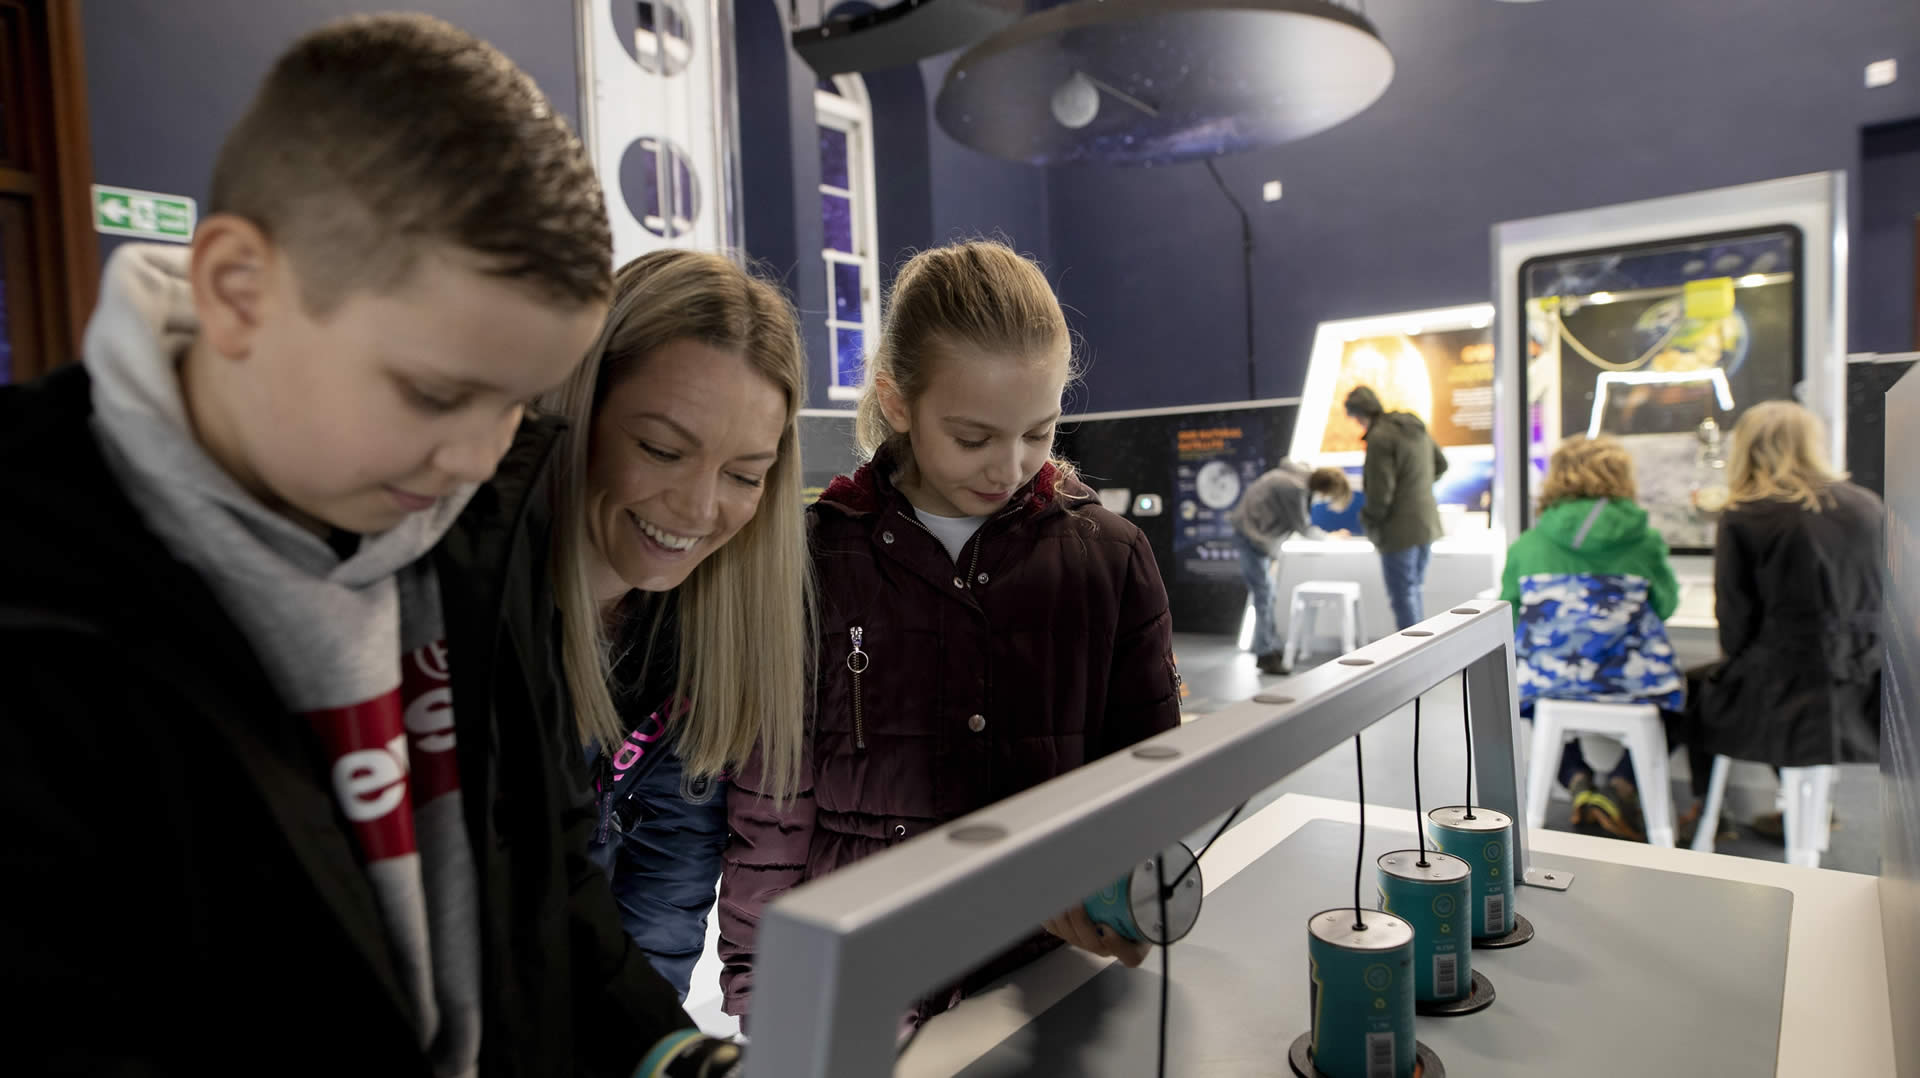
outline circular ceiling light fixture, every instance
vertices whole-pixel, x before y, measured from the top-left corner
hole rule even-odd
[[[1335,126],[1367,108],[1385,92],[1395,69],[1391,53],[1365,15],[1331,0],[1076,0],[1027,17],[966,51],[948,70],[936,102],[936,117],[955,139],[998,158],[1039,165],[1074,163],[1159,164],[1223,155],[1287,143]],[[1131,107],[1100,109],[1100,97],[1112,96]]]

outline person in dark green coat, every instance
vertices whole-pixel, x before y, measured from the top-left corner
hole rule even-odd
[[[1501,598],[1513,605],[1516,625],[1516,677],[1523,714],[1540,698],[1648,704],[1675,710],[1683,699],[1685,683],[1663,625],[1678,605],[1679,591],[1663,537],[1649,525],[1647,512],[1637,504],[1633,460],[1615,439],[1575,436],[1555,450],[1541,496],[1538,522],[1511,544],[1503,570]],[[1564,748],[1559,777],[1573,798],[1573,826],[1594,827],[1620,838],[1645,840],[1631,760],[1615,739],[1585,734]],[[1596,785],[1595,775],[1608,772],[1605,785]]]
[[[1344,399],[1346,413],[1365,427],[1366,450],[1362,478],[1366,501],[1361,516],[1367,535],[1381,556],[1383,575],[1398,628],[1405,629],[1423,619],[1422,591],[1434,541],[1444,534],[1432,488],[1447,469],[1447,461],[1420,418],[1409,412],[1387,412],[1372,389],[1359,385]]]

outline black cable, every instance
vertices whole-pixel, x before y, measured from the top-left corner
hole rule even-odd
[[[1171,885],[1167,884],[1164,873],[1164,854],[1155,860],[1158,883],[1158,900],[1162,937],[1161,944],[1162,970],[1158,1075],[1164,1078],[1168,1037],[1168,1004],[1170,989],[1170,975],[1168,969],[1171,946],[1171,926],[1167,903],[1172,894],[1198,865],[1200,861],[1231,825],[1247,804],[1244,800],[1232,810],[1190,863],[1186,865]]]
[[[1245,296],[1244,317],[1247,348],[1247,400],[1256,399],[1256,353],[1254,332],[1253,235],[1250,216],[1245,207],[1225,183],[1212,158],[1207,158],[1204,163],[1223,195],[1239,215],[1242,229],[1242,241],[1243,283]]]
[[[1413,755],[1414,791],[1416,806],[1416,830],[1419,840],[1419,856],[1418,867],[1429,867],[1425,837],[1424,816],[1421,792],[1420,757],[1421,697],[1417,696],[1413,699],[1414,715]]]
[[[1186,866],[1172,884],[1164,888],[1164,897],[1170,897],[1185,879],[1197,866],[1200,861],[1231,825],[1246,805],[1244,801],[1231,811],[1213,835],[1194,857],[1193,861]]]
[[[1468,676],[1465,670],[1461,671],[1463,721],[1466,737],[1467,766],[1466,770],[1467,782],[1465,803],[1466,811],[1464,819],[1469,820],[1476,819],[1473,810],[1473,777],[1474,755],[1473,736],[1468,691]]]
[[[1160,943],[1162,962],[1158,1067],[1160,1078],[1165,1077],[1168,1036],[1170,984],[1169,965],[1172,929],[1167,904],[1170,897],[1235,820],[1247,804],[1244,800],[1230,812],[1216,831],[1170,885],[1166,881],[1164,870],[1164,853],[1156,859],[1155,865],[1158,884],[1158,902],[1162,939]]]
[[[1164,855],[1156,859],[1156,870],[1158,882],[1158,902],[1163,941],[1161,945],[1162,968],[1159,1025],[1158,1067],[1157,1072],[1160,1078],[1165,1078],[1168,1040],[1170,983],[1169,963],[1171,946],[1166,940],[1171,936],[1167,902],[1171,888],[1167,887],[1164,871]]]
[[[1355,931],[1365,931],[1367,927],[1361,915],[1361,885],[1366,835],[1365,813],[1364,768],[1360,736],[1356,734],[1354,740],[1356,760],[1356,776],[1359,807],[1359,827],[1360,833],[1356,857],[1354,880],[1354,893]]]

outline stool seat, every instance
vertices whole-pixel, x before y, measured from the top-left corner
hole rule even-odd
[[[1658,708],[1650,704],[1548,699],[1535,700],[1527,784],[1526,819],[1528,827],[1541,828],[1556,774],[1562,745],[1569,736],[1592,733],[1621,739],[1633,760],[1649,844],[1673,848],[1675,840],[1668,761],[1669,751]]]
[[[1361,610],[1362,592],[1359,582],[1348,580],[1314,580],[1300,583],[1292,589],[1287,634],[1283,655],[1284,666],[1290,670],[1301,653],[1301,640],[1310,649],[1313,636],[1312,631],[1320,607],[1330,605],[1338,607],[1341,615],[1341,639],[1344,653],[1356,650],[1365,640]]]
[[[1326,580],[1305,581],[1293,588],[1293,595],[1298,596],[1327,597],[1334,598],[1358,598],[1361,594],[1361,586],[1357,581],[1345,580],[1330,581]]]

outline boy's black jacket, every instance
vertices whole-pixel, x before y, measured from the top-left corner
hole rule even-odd
[[[332,794],[325,759],[304,721],[284,706],[251,648],[205,584],[146,527],[105,462],[90,427],[90,379],[77,365],[29,385],[0,388],[0,872],[0,985],[8,1004],[9,1070],[98,1074],[217,1073],[428,1074],[372,893]],[[550,511],[543,477],[559,423],[527,420],[493,481],[482,488],[434,553],[447,627],[461,784],[481,895],[484,1021],[482,1075],[627,1074],[658,1036],[693,1023],[619,926],[604,876],[584,857],[596,806],[570,777],[577,748],[558,664],[547,556]]]

